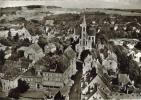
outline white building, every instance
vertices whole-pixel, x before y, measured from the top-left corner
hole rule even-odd
[[[18,85],[18,81],[20,78],[20,76],[16,77],[10,78],[0,78],[0,80],[2,84],[2,90],[3,92],[7,92],[11,89],[16,88]]]

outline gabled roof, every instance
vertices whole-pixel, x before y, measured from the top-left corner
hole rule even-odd
[[[36,52],[42,49],[40,47],[38,44],[33,44],[28,47],[29,50],[32,49]]]
[[[70,60],[74,58],[75,58],[76,54],[76,53],[71,47],[70,45],[64,52],[64,55]]]

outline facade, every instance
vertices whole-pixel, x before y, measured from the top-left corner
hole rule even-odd
[[[2,84],[2,90],[3,92],[7,92],[11,89],[16,88],[18,85],[18,80],[21,78],[19,77],[18,77],[14,79],[7,79],[1,78],[0,80]]]

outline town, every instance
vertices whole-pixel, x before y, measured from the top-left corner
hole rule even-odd
[[[40,6],[26,6],[28,7],[6,8],[1,8],[0,11],[0,71],[0,99],[8,98],[6,100],[13,98],[16,100],[94,100],[117,99],[141,99],[141,41],[141,17],[136,15],[136,16],[113,14],[107,14],[103,12],[94,12],[87,9],[83,9],[79,11],[72,11],[65,13],[54,14],[51,10],[48,11],[46,7],[40,8]],[[59,7],[53,7],[48,8],[51,9],[62,9]]]

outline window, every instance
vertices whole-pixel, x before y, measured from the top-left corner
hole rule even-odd
[[[89,39],[90,40],[91,40],[90,36]]]
[[[83,27],[83,31],[85,31],[85,27]]]

